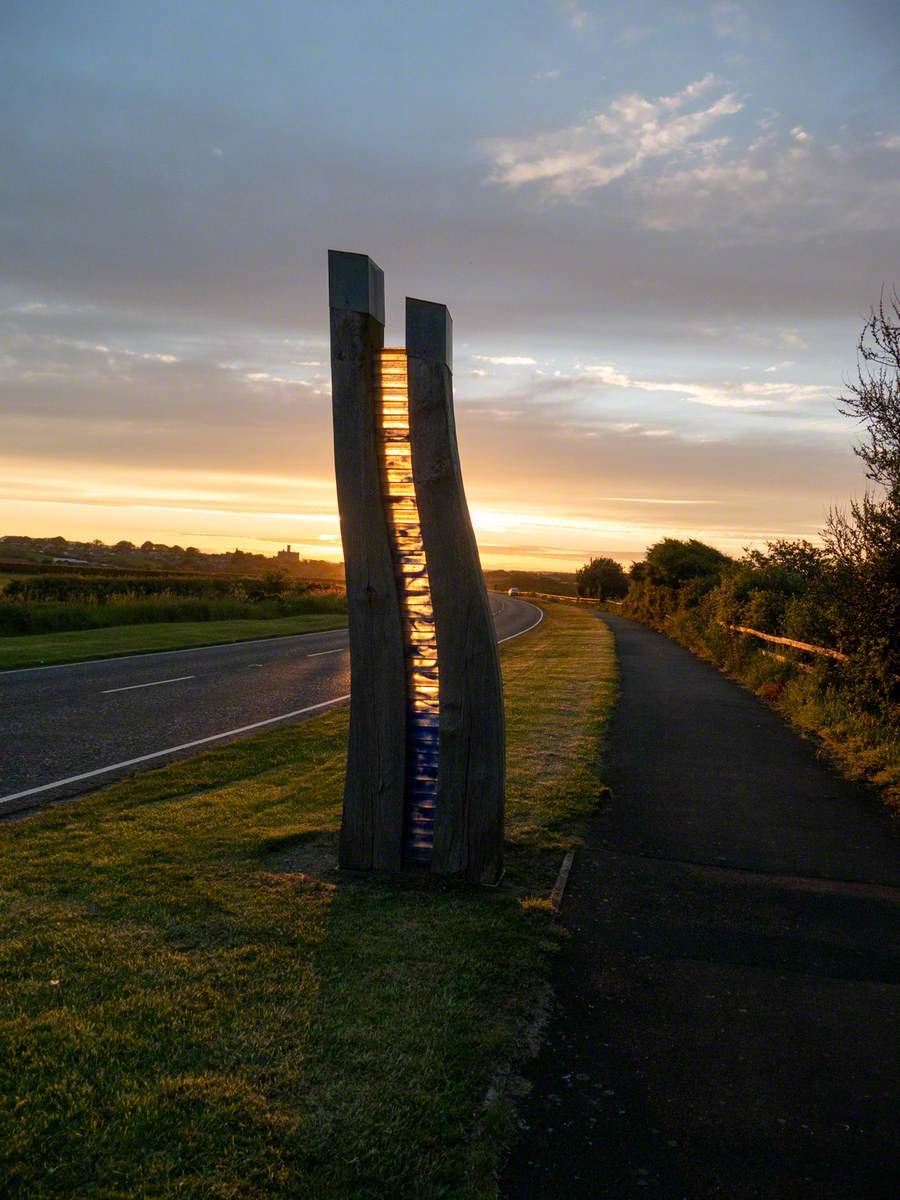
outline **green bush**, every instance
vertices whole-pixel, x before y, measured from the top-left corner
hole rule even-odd
[[[0,595],[1,600],[24,603],[41,602],[106,604],[111,601],[140,599],[153,597],[219,599],[228,598],[240,601],[253,601],[284,596],[294,597],[335,590],[333,585],[307,581],[291,581],[272,571],[260,578],[162,576],[158,577],[112,575],[34,575],[10,580]]]
[[[291,595],[276,598],[241,599],[224,596],[208,598],[162,594],[147,598],[125,595],[117,595],[102,602],[95,600],[65,603],[43,602],[12,602],[5,599],[0,600],[0,635],[9,636],[104,628],[113,626],[165,622],[185,622],[245,619],[271,619],[308,613],[333,613],[346,611],[346,597],[339,592]]]

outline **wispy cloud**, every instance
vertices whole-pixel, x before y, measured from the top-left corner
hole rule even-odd
[[[536,361],[534,358],[521,356],[500,356],[474,355],[473,358],[477,361],[487,362],[493,365],[506,366],[525,366],[536,365]]]
[[[896,229],[900,223],[900,177],[895,166],[883,158],[883,144],[874,139],[859,139],[850,144],[820,144],[800,126],[794,126],[785,138],[771,132],[754,140],[744,150],[729,154],[724,146],[705,161],[679,165],[676,170],[636,180],[633,193],[642,224],[654,229],[669,231],[699,228],[741,240],[752,240],[764,233],[803,240],[829,233],[863,233]]]
[[[731,0],[720,0],[711,7],[710,14],[714,31],[719,37],[746,39],[751,35],[753,28],[751,20],[744,6]]]
[[[721,130],[721,121],[742,111],[745,102],[709,73],[674,94],[651,99],[634,92],[619,96],[607,108],[569,126],[528,137],[483,139],[481,148],[494,162],[486,181],[510,190],[525,190],[544,200],[579,201],[620,181],[628,194],[630,219],[638,226],[665,232],[700,229],[722,240],[753,241],[772,235],[801,241],[831,233],[865,233],[891,231],[900,226],[900,174],[892,152],[900,147],[900,135],[883,131],[841,142],[815,136],[800,123],[778,131],[776,114],[769,112],[756,122],[757,132],[742,143]]]
[[[588,191],[603,188],[616,180],[633,173],[650,160],[674,158],[688,151],[704,153],[701,135],[723,118],[741,111],[742,103],[729,91],[704,106],[701,99],[720,84],[710,73],[673,95],[650,100],[635,92],[618,97],[608,108],[574,125],[522,139],[495,138],[483,140],[482,146],[495,162],[488,181],[512,188],[535,184],[545,196],[575,198]]]
[[[688,381],[662,381],[635,377],[610,362],[582,365],[579,369],[583,378],[595,380],[607,386],[681,395],[690,402],[716,408],[731,409],[764,409],[779,405],[799,406],[819,403],[832,397],[832,389],[824,385],[782,383],[773,381],[759,382],[745,380],[737,382],[725,381],[716,384]]]
[[[563,0],[565,10],[567,14],[569,23],[572,28],[579,32],[583,30],[587,27],[589,20],[589,14],[586,8],[576,0]]]

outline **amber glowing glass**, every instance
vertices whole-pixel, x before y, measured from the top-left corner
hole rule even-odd
[[[405,793],[405,859],[425,864],[430,861],[433,838],[438,765],[439,682],[436,635],[426,557],[422,539],[412,473],[407,386],[407,351],[385,348],[376,361],[382,483],[401,607],[406,658],[407,715],[407,751]]]

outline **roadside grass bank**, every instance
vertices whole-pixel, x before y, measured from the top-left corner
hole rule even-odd
[[[802,734],[814,737],[830,760],[849,778],[867,782],[878,788],[885,803],[894,811],[900,811],[900,730],[890,712],[881,716],[860,709],[841,685],[844,666],[822,657],[807,663],[809,670],[803,670],[796,662],[775,659],[750,636],[738,634],[704,618],[696,609],[683,610],[655,620],[627,602],[611,607],[611,611],[651,626],[717,666],[769,703]]]
[[[345,709],[209,752],[0,828],[0,1082],[5,1108],[0,1153],[9,1197],[202,1196],[258,1200],[305,1195],[326,1198],[492,1198],[514,1112],[502,1079],[530,1045],[558,931],[549,918],[546,895],[565,845],[598,800],[597,751],[616,688],[612,636],[597,618],[575,607],[553,606],[537,630],[502,647],[508,721],[509,845],[507,878],[498,889],[341,875],[333,869],[347,731]]]
[[[227,643],[328,630],[346,626],[346,611],[309,612],[286,617],[208,621],[165,622],[23,636],[0,637],[0,670],[54,664]]]

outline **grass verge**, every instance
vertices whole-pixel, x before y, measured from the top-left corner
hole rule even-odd
[[[498,1081],[524,1050],[556,936],[543,897],[559,864],[559,852],[597,801],[597,747],[615,691],[613,641],[604,624],[575,607],[553,606],[539,629],[502,647],[508,716],[509,816],[508,882],[495,891],[339,876],[332,868],[346,741],[345,711],[227,746],[0,828],[0,1094],[4,1108],[0,1153],[6,1196],[34,1199],[75,1195],[95,1200],[129,1197],[316,1198],[493,1198],[504,1141],[512,1129],[510,1101]]]
[[[0,637],[0,670],[53,664],[226,643],[327,630],[346,626],[346,613],[306,613],[290,617],[267,619],[239,619],[223,621],[167,622],[23,636]]]

